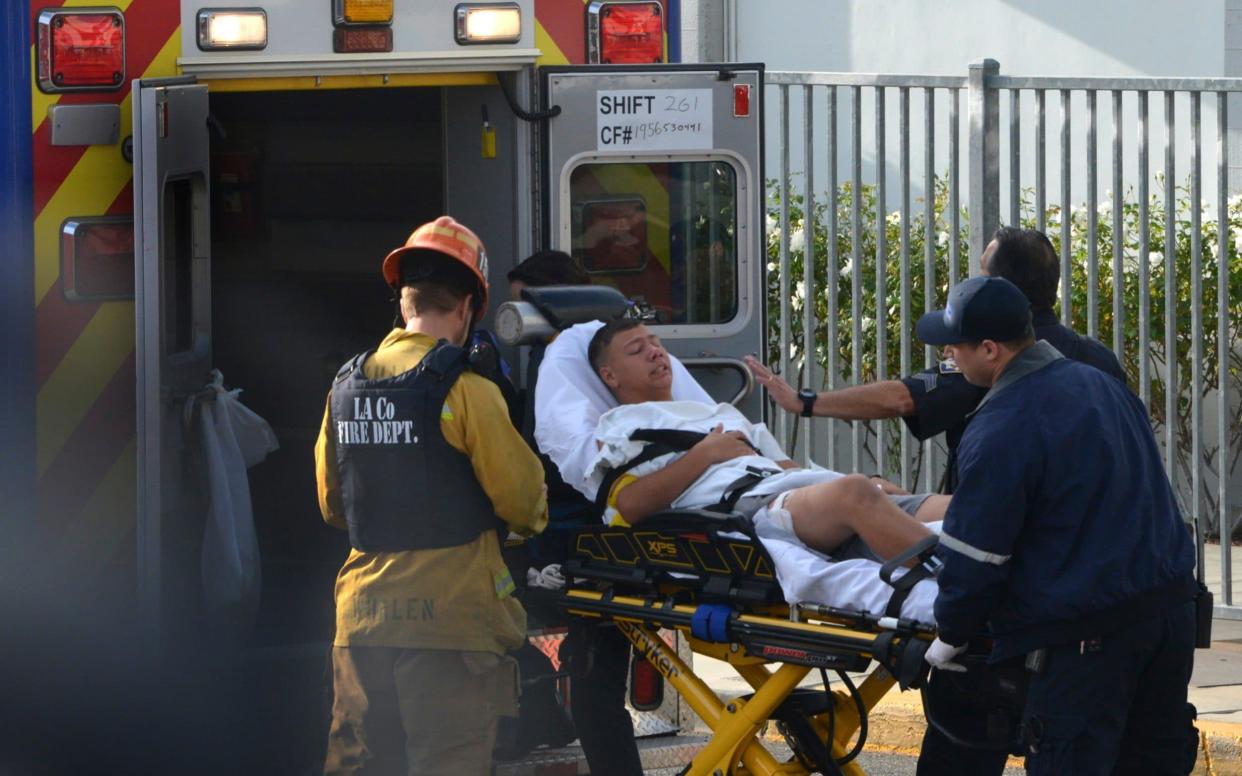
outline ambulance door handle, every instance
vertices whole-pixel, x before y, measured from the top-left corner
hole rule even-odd
[[[742,383],[738,391],[728,402],[735,406],[739,406],[744,400],[750,396],[754,388],[754,377],[747,365],[741,359],[730,357],[705,354],[701,356],[681,359],[683,364],[689,369],[729,369],[737,372],[742,379]]]

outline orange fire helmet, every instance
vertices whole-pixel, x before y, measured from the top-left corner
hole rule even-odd
[[[480,291],[475,306],[478,311],[486,307],[488,295],[488,262],[484,245],[475,233],[446,214],[419,227],[412,233],[403,246],[391,251],[383,261],[382,270],[386,282],[395,289],[398,285],[401,275],[401,263],[404,256],[430,250],[460,262],[470,270],[478,282]]]

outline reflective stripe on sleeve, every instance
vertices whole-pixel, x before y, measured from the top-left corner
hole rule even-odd
[[[977,548],[951,536],[946,533],[942,533],[939,541],[940,545],[964,555],[976,561],[1000,566],[1009,561],[1012,556],[992,553]]]

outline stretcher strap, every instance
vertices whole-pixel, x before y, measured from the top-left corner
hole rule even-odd
[[[729,622],[735,612],[728,606],[719,604],[704,604],[697,607],[692,616],[691,623],[691,632],[694,637],[702,641],[718,643],[729,641],[727,630]]]
[[[886,616],[900,619],[902,606],[918,582],[937,576],[941,563],[934,553],[939,539],[937,535],[931,535],[891,559],[882,566],[880,574],[882,580],[894,588],[885,611]],[[917,557],[920,562],[894,581],[893,574],[907,562]]]

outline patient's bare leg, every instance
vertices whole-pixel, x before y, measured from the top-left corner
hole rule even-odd
[[[784,508],[789,511],[795,533],[807,546],[829,554],[856,533],[878,555],[885,558],[894,556],[932,533],[920,520],[912,517],[893,504],[889,498],[862,475],[849,475],[833,481],[805,487],[789,492],[784,502]]]

